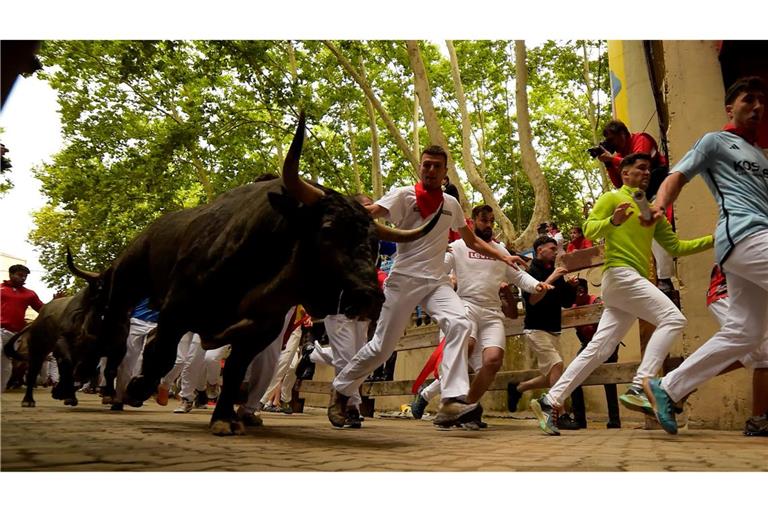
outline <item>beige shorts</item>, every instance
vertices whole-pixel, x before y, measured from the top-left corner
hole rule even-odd
[[[560,339],[560,335],[541,330],[525,330],[524,333],[529,344],[537,359],[538,368],[542,375],[547,376],[554,365],[564,362],[559,351]]]

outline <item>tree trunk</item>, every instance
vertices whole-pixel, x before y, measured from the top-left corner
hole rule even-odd
[[[423,62],[421,58],[418,41],[408,40],[406,43],[411,67],[414,73],[416,89],[420,105],[431,143],[442,146],[446,150],[448,157],[448,175],[450,179],[457,187],[460,196],[459,201],[467,218],[471,215],[471,207],[467,199],[455,167],[455,163],[450,153],[448,143],[440,125],[431,97],[431,91]]]
[[[515,40],[516,87],[516,107],[521,154],[523,168],[533,187],[535,198],[533,214],[526,228],[520,236],[512,242],[511,246],[517,250],[530,247],[537,235],[536,228],[542,222],[548,220],[550,213],[550,193],[544,176],[538,163],[532,140],[533,140],[528,109],[528,98],[526,89],[528,80],[525,43],[520,40]]]
[[[464,168],[471,184],[482,195],[484,202],[492,208],[496,219],[502,231],[504,240],[508,242],[515,239],[516,233],[513,225],[500,207],[489,186],[477,171],[471,152],[471,130],[470,121],[466,106],[466,99],[461,81],[460,71],[458,65],[458,61],[452,41],[446,40],[451,66],[451,71],[460,112],[462,133],[462,156]]]
[[[418,171],[419,167],[419,163],[418,158],[414,158],[413,153],[395,125],[393,121],[380,102],[373,91],[368,82],[340,52],[332,42],[326,40],[322,42],[335,56],[341,65],[358,84],[361,88],[380,116],[396,144],[411,164],[411,172],[416,179],[419,179]]]
[[[366,96],[365,106],[369,117],[369,123],[371,134],[371,181],[373,200],[375,201],[383,196],[383,187],[381,171],[381,166],[380,149],[378,139],[378,133],[374,107],[370,99]],[[366,79],[364,64],[361,57],[360,64],[361,76]]]
[[[351,157],[353,177],[354,179],[354,194],[359,194],[363,192],[361,178],[356,155],[356,150],[353,130],[352,129],[351,122],[348,117],[346,124],[349,142],[349,150]]]
[[[414,82],[413,112],[412,121],[413,150],[414,158],[420,159],[420,149],[419,132],[419,104],[418,95],[415,88],[415,79]]]
[[[598,136],[597,118],[595,106],[593,102],[593,91],[592,82],[589,69],[589,63],[586,45],[586,41],[582,41],[583,67],[583,73],[588,99],[588,118],[590,123],[593,146],[596,146],[600,140]],[[594,159],[595,165],[594,169],[597,170],[601,177],[603,193],[612,189],[612,185],[606,169],[597,159]]]

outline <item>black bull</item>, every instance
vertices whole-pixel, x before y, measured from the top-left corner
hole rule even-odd
[[[161,379],[173,365],[179,340],[186,331],[198,332],[206,347],[233,345],[224,369],[223,388],[210,422],[213,433],[223,435],[243,432],[243,424],[234,413],[234,400],[249,362],[278,335],[287,309],[301,303],[314,318],[342,312],[350,317],[377,319],[384,297],[378,286],[375,265],[378,238],[402,242],[411,241],[427,234],[435,225],[439,215],[423,227],[407,231],[390,229],[374,223],[364,208],[353,199],[326,188],[309,184],[298,178],[298,163],[304,136],[304,117],[303,113],[285,162],[282,178],[239,186],[206,205],[164,215],[142,232],[103,275],[110,294],[99,330],[99,352],[108,355],[106,378],[110,384],[124,355],[130,309],[146,296],[152,306],[160,309],[156,339],[145,347],[141,374],[133,378],[126,391],[131,399],[141,401],[150,397]],[[95,367],[96,350],[85,360],[85,366]]]
[[[33,389],[42,365],[48,354],[53,352],[58,365],[60,380],[52,391],[53,398],[64,400],[65,405],[77,405],[73,376],[73,363],[78,357],[77,352],[88,339],[83,329],[86,319],[91,313],[98,290],[88,286],[74,296],[55,299],[43,306],[35,320],[9,340],[3,348],[7,356],[16,359],[26,359],[28,363],[26,378],[26,392],[22,401],[22,407],[34,407]],[[14,348],[15,342],[19,341],[19,351]]]

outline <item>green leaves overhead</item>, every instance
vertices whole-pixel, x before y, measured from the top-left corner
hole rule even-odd
[[[228,189],[249,182],[261,174],[279,172],[301,108],[307,109],[308,135],[300,169],[307,176],[343,192],[353,193],[358,179],[364,191],[371,192],[371,130],[364,91],[322,41],[50,41],[43,44],[40,57],[45,69],[42,74],[58,92],[66,146],[51,163],[36,170],[49,203],[36,215],[37,226],[30,239],[41,249],[41,262],[49,270],[48,283],[61,288],[72,282],[64,268],[64,246],[70,243],[82,268],[103,270],[138,232],[163,213],[207,202]],[[600,192],[599,172],[584,150],[593,143],[589,113],[599,96],[604,99],[599,111],[603,122],[609,114],[606,45],[588,41],[548,42],[528,50],[531,119],[539,160],[552,192],[553,216],[564,227],[581,220],[582,200]],[[454,41],[472,125],[473,158],[509,218],[519,230],[529,221],[533,205],[533,192],[521,167],[514,106],[514,50],[512,41]],[[366,79],[403,140],[413,143],[414,80],[403,41],[334,41],[336,48]],[[458,108],[448,60],[440,44],[420,43],[439,120],[455,160],[461,162],[461,133]],[[410,161],[377,113],[384,190],[413,181]],[[592,95],[584,83],[584,47],[592,80]],[[430,142],[422,122],[418,134],[421,147]],[[463,183],[470,199],[474,195],[469,184]]]

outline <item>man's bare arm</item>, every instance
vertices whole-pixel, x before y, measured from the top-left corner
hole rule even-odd
[[[378,204],[374,204],[366,206],[365,207],[368,212],[373,219],[375,219],[387,216],[389,213],[389,209],[385,208]]]
[[[657,194],[652,207],[651,206],[652,215],[650,221],[645,221],[641,216],[640,221],[643,226],[650,226],[665,216],[666,208],[677,199],[682,189],[688,182],[687,178],[680,172],[673,172],[664,180]]]

